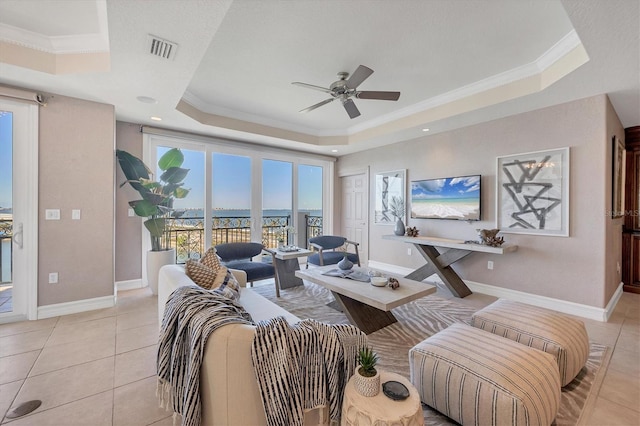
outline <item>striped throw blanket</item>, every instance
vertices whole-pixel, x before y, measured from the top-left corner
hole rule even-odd
[[[241,306],[215,292],[194,286],[184,286],[178,288],[170,295],[166,305],[160,333],[157,360],[158,388],[162,405],[172,409],[174,413],[174,421],[177,414],[182,415],[182,426],[199,426],[201,417],[201,407],[199,387],[200,381],[200,372],[205,345],[210,334],[218,328],[227,324],[236,323],[253,324],[251,317]]]
[[[333,325],[325,324],[308,319],[291,326],[282,316],[271,320],[259,322],[256,327],[256,335],[252,348],[252,357],[266,415],[268,426],[288,425],[293,426],[303,425],[304,411],[328,405],[330,409],[330,420],[339,421],[344,388],[355,369],[359,349],[367,345],[367,336],[356,327],[348,325]]]

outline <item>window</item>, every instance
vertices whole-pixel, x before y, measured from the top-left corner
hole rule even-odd
[[[187,135],[183,138],[162,134],[160,130],[152,129],[147,133],[143,127],[145,150],[144,160],[146,164],[157,164],[157,159],[169,148],[180,148],[186,156],[183,167],[191,169],[184,184],[192,190],[184,200],[176,200],[176,207],[186,209],[185,217],[175,220],[171,232],[179,263],[201,256],[209,247],[225,242],[244,241],[260,241],[267,247],[276,247],[278,243],[277,232],[287,225],[295,227],[295,231],[287,229],[286,242],[306,247],[307,236],[319,234],[330,219],[327,215],[331,199],[330,188],[330,178],[333,174],[333,164],[330,160],[311,154],[307,156],[292,152],[236,143],[230,143],[212,138]],[[311,230],[307,231],[306,215],[314,219]],[[148,238],[142,238],[144,246]]]

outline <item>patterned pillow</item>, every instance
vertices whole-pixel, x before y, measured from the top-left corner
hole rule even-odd
[[[203,288],[216,291],[220,294],[233,300],[238,300],[240,296],[239,287],[239,283],[227,268],[221,265],[217,271],[200,262],[193,260],[188,260],[186,264],[185,269],[187,276],[198,285]],[[214,251],[213,255],[217,257]]]
[[[240,287],[238,282],[231,272],[225,267],[223,267],[225,271],[224,274],[219,272],[218,277],[223,276],[224,278],[221,283],[214,291],[224,296],[233,300],[238,300],[240,297]]]
[[[207,250],[205,254],[199,262],[218,273],[223,267],[220,261],[220,259],[216,253],[215,247],[212,247]]]
[[[189,259],[186,263],[185,267],[185,271],[188,277],[193,281],[199,286],[206,289],[210,289],[213,288],[217,273],[212,269],[201,263],[195,260]]]

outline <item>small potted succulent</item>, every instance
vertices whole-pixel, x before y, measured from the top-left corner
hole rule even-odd
[[[364,347],[359,351],[358,360],[360,365],[356,370],[354,381],[355,390],[361,394],[361,395],[370,397],[375,396],[380,392],[380,375],[376,368],[378,360],[378,355],[370,347]]]

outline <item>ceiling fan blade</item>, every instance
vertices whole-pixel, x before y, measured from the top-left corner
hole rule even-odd
[[[400,92],[380,91],[360,91],[356,93],[356,97],[360,99],[386,100],[391,101],[397,101],[400,96]]]
[[[352,99],[348,99],[342,102],[344,107],[351,119],[355,118],[361,115],[358,109]]]
[[[330,89],[319,86],[309,84],[300,82],[292,82],[293,85],[297,85],[298,86],[307,88],[320,91],[327,93],[333,93]]]
[[[313,105],[298,112],[303,113],[311,111],[318,108],[335,100],[337,98],[330,98],[323,101]]]
[[[351,76],[347,79],[346,86],[351,89],[355,89],[375,71],[363,65],[359,65],[359,66]]]

